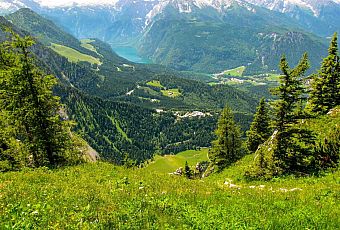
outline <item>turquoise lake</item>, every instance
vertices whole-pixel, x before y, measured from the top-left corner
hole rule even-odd
[[[112,45],[112,49],[120,56],[132,62],[139,63],[152,63],[152,61],[150,59],[140,56],[135,48],[130,46],[116,46]]]

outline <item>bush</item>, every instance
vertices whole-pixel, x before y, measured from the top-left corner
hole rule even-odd
[[[330,132],[328,137],[325,138],[316,145],[315,150],[315,159],[314,166],[317,170],[318,169],[334,168],[338,166],[340,157],[340,130],[339,125],[336,125]]]

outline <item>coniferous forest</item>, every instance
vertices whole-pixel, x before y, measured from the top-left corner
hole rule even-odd
[[[337,31],[331,36],[319,66],[315,67],[315,51],[303,53],[298,61],[291,61],[292,53],[282,53],[276,69],[268,72],[252,64],[214,74],[194,72],[197,66],[187,72],[175,67],[174,59],[166,59],[174,49],[164,46],[155,60],[164,59],[158,63],[135,63],[117,55],[108,44],[97,38],[79,40],[52,21],[27,8],[0,18],[0,229],[336,229],[340,228],[340,170],[340,59]],[[242,40],[236,50],[243,50],[245,33],[231,42],[236,46]],[[158,37],[149,38],[154,31],[152,27],[142,39],[162,39]],[[152,43],[140,48],[144,52],[151,52]],[[175,22],[170,29],[175,31],[168,39],[179,33]],[[210,43],[194,43],[207,49]],[[205,67],[210,70],[217,68],[215,63]],[[184,65],[185,60],[178,59],[178,65]],[[208,22],[200,28],[207,28]],[[300,44],[301,48],[310,44]],[[266,50],[264,42],[261,47]]]

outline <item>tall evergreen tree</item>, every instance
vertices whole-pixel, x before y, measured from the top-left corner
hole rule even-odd
[[[184,172],[184,176],[189,179],[192,178],[192,170],[191,170],[189,165],[187,161],[185,163]]]
[[[27,149],[23,143],[19,141],[15,138],[18,131],[17,127],[13,127],[14,121],[8,115],[7,111],[0,110],[0,172],[5,171],[10,171],[18,169],[25,165],[25,157],[27,160],[28,154]]]
[[[218,121],[218,126],[215,132],[218,139],[212,142],[212,148],[209,152],[209,157],[213,165],[217,165],[220,170],[227,166],[239,159],[241,156],[241,137],[240,130],[239,126],[235,122],[233,113],[230,107],[226,106],[223,110]]]
[[[4,133],[2,139],[14,139],[24,144],[31,157],[30,164],[37,167],[45,165],[50,166],[65,162],[69,159],[80,159],[78,155],[79,151],[74,144],[74,137],[71,133],[70,128],[70,122],[64,121],[60,115],[62,108],[58,97],[52,95],[52,89],[57,82],[56,78],[52,76],[46,76],[36,67],[34,59],[29,50],[29,49],[35,42],[29,37],[22,38],[15,33],[11,32],[10,40],[3,43],[0,48],[0,106],[2,114],[7,114],[1,117],[1,124],[8,124],[11,128],[11,132]],[[16,151],[9,149],[10,155],[14,155]]]
[[[295,68],[291,69],[285,57],[283,56],[280,62],[280,68],[283,74],[280,78],[281,84],[273,93],[279,97],[275,104],[276,116],[275,127],[277,131],[277,145],[274,154],[275,164],[284,171],[302,171],[308,163],[308,159],[311,153],[306,144],[313,141],[313,137],[307,129],[303,127],[297,128],[297,124],[304,118],[300,106],[304,100],[303,93],[302,79],[306,71],[309,67],[308,57],[306,53],[305,53],[299,63]]]
[[[259,105],[255,114],[249,131],[247,131],[247,146],[250,151],[255,152],[260,144],[264,143],[270,136],[272,132],[271,126],[270,125],[269,110],[264,98],[263,97],[260,101]]]
[[[331,41],[328,51],[328,55],[323,61],[320,69],[317,74],[314,74],[312,80],[312,89],[310,95],[310,106],[313,112],[321,113],[324,114],[334,107],[340,104],[340,60],[338,52],[337,33],[335,33]]]

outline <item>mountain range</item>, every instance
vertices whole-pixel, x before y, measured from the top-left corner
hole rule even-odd
[[[103,0],[96,1],[90,0],[64,0],[60,1],[40,0],[3,0],[0,4],[0,12],[4,13],[13,12],[21,8],[30,8],[40,13],[44,13],[53,15],[64,14],[69,17],[79,17],[85,12],[92,12],[88,16],[90,17],[94,15],[98,17],[119,21],[120,17],[130,19],[137,27],[142,27],[148,24],[154,16],[162,12],[168,5],[172,5],[182,13],[190,13],[198,9],[212,9],[218,11],[219,14],[223,14],[233,6],[238,5],[256,13],[256,5],[267,9],[289,15],[292,18],[302,26],[320,35],[324,35],[328,36],[335,31],[339,31],[339,24],[340,0],[141,0],[137,1],[131,0],[111,0],[113,1]],[[97,14],[98,12],[105,13],[101,15]],[[111,22],[106,20],[105,22]]]
[[[37,44],[31,49],[37,59],[37,63],[46,73],[55,75],[59,80],[59,84],[55,91],[65,105],[67,116],[77,123],[76,130],[99,154],[103,158],[120,164],[128,152],[130,158],[140,162],[150,158],[155,152],[164,153],[175,153],[185,149],[208,146],[214,137],[213,130],[215,126],[218,111],[228,102],[235,112],[237,119],[245,131],[249,126],[251,115],[254,111],[258,97],[249,93],[247,94],[228,85],[218,85],[212,86],[205,83],[188,79],[192,73],[183,73],[157,65],[133,63],[116,55],[108,44],[96,39],[89,39],[80,41],[56,25],[52,21],[41,16],[26,7],[4,17],[0,17],[0,28],[8,27],[23,36],[28,35],[34,36]],[[6,33],[0,31],[0,41],[6,40]],[[78,59],[72,59],[75,53]]]
[[[279,59],[284,52],[290,63],[295,64],[304,52],[308,51],[311,63],[314,68],[318,66],[327,49],[327,39],[316,34],[307,28],[302,28],[290,14],[297,8],[302,9],[302,4],[282,10],[261,0],[261,6],[244,1],[213,0],[209,1],[197,0],[145,1],[87,2],[69,5],[50,5],[54,1],[18,0],[0,2],[0,8],[5,17],[0,17],[0,24],[10,27],[20,34],[34,36],[38,42],[33,49],[40,67],[46,72],[58,77],[60,84],[55,90],[66,105],[68,116],[77,122],[76,130],[103,158],[121,163],[126,153],[130,153],[129,157],[138,161],[148,159],[156,152],[164,153],[175,152],[185,149],[209,146],[212,139],[218,111],[227,103],[232,107],[243,130],[247,130],[257,102],[261,96],[268,95],[267,86],[251,86],[251,89],[238,89],[224,84],[214,85],[189,79],[212,78],[204,73],[217,73],[241,65],[246,67],[245,74],[269,73],[276,72]],[[113,51],[111,45],[122,44],[135,46],[141,54],[152,59],[157,64],[138,64],[120,57]],[[325,0],[324,4],[314,4],[319,10],[309,15],[315,19],[319,18],[326,6],[334,5],[333,9],[337,10],[338,2]],[[5,40],[5,34],[0,32],[0,40]]]
[[[96,38],[114,45],[127,45],[136,47],[140,54],[151,59],[155,63],[161,64],[179,70],[188,70],[209,73],[215,73],[239,66],[247,66],[245,74],[262,73],[278,70],[277,64],[283,52],[294,65],[306,50],[310,55],[312,67],[316,69],[325,53],[327,42],[326,38],[336,31],[340,31],[340,2],[336,0],[278,0],[274,1],[260,0],[147,0],[136,1],[132,0],[100,1],[82,0],[68,1],[19,0],[5,0],[0,3],[0,10],[3,14],[15,11],[20,8],[27,7],[48,18],[79,39],[86,38]]]

